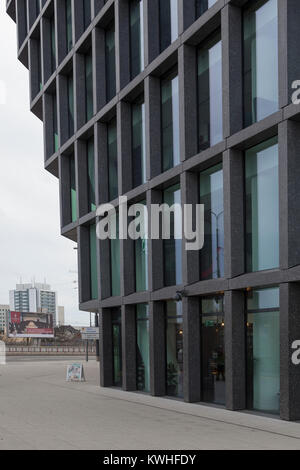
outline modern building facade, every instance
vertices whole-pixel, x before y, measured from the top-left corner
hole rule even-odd
[[[17,284],[16,289],[9,292],[10,306],[11,311],[35,313],[41,312],[42,313],[48,313],[53,315],[53,324],[56,325],[57,309],[57,296],[56,292],[51,290],[51,285],[40,283],[34,283],[27,284]]]
[[[99,313],[101,386],[116,386],[128,391],[142,391],[157,396],[172,396],[190,402],[207,402],[225,406],[231,410],[250,410],[278,414],[285,420],[300,420],[300,367],[291,361],[293,341],[300,339],[300,158],[300,106],[292,104],[293,82],[300,79],[299,41],[300,0],[41,0],[8,0],[7,11],[18,24],[18,57],[30,72],[31,110],[44,122],[45,168],[60,179],[62,234],[78,243],[80,309]],[[129,203],[139,202],[146,205],[176,202],[205,205],[205,246],[200,252],[186,251],[185,240],[98,240],[96,236],[96,206],[110,202],[118,209],[119,195],[127,195]],[[174,232],[178,221],[174,216]]]
[[[0,333],[5,333],[7,328],[7,323],[8,315],[10,311],[9,305],[0,305]]]

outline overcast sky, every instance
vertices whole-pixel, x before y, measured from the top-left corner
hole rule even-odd
[[[67,322],[76,325],[86,325],[89,321],[89,315],[83,312],[79,312],[78,305],[77,276],[77,252],[73,249],[75,245],[60,235],[59,204],[59,193],[58,180],[44,169],[43,142],[43,133],[42,122],[29,111],[29,75],[27,69],[17,60],[16,25],[5,12],[5,1],[1,0],[0,5],[0,221],[0,304],[8,304],[9,292],[22,277],[22,282],[30,282],[35,278],[36,282],[47,281],[58,294],[58,305],[65,305]],[[3,101],[3,88],[5,88],[6,95]]]

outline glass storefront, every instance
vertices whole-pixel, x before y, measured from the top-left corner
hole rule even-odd
[[[136,308],[136,317],[137,339],[137,390],[149,393],[150,391],[150,362],[149,325],[149,306],[146,304],[139,304]]]
[[[248,126],[263,119],[269,115],[277,111],[279,106],[278,100],[278,11],[277,0],[271,0],[261,1],[248,2],[249,6],[244,13],[244,125]]]
[[[122,387],[122,344],[121,321],[121,310],[118,308],[112,310],[112,331],[113,353],[113,385],[118,387]]]
[[[278,163],[278,139],[276,137],[248,150],[245,155],[246,189],[246,264],[247,272],[251,272],[275,268],[279,266],[279,186]]]
[[[247,304],[247,408],[270,413],[279,413],[280,385],[280,335],[279,312],[279,288],[269,288],[271,289],[255,290],[248,293]]]
[[[170,301],[166,303],[166,350],[167,354],[166,375],[167,395],[182,398],[183,396],[183,327],[182,306],[181,302]]]
[[[224,332],[225,322],[223,310],[223,298],[219,296],[214,297],[204,298],[201,301],[201,341],[202,359],[201,363],[202,377],[202,401],[218,404],[225,405],[226,394],[225,383],[225,355]]]
[[[200,252],[200,279],[203,280],[224,277],[224,219],[223,174],[222,164],[220,164],[200,173],[200,204],[204,204],[205,212],[204,246]]]

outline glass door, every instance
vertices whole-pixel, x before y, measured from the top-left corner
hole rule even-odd
[[[118,309],[112,313],[112,329],[113,351],[113,385],[117,387],[122,387],[122,344],[121,321],[121,313],[119,309]]]

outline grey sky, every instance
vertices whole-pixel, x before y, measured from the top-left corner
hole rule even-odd
[[[77,252],[73,250],[74,244],[60,235],[58,180],[46,171],[43,166],[43,130],[41,121],[29,112],[29,77],[27,69],[17,60],[16,29],[15,25],[5,12],[5,0],[0,2],[0,216],[1,220],[0,231],[0,303],[8,304],[8,293],[22,277],[23,282],[29,282],[35,277],[36,282],[43,282],[45,278],[58,293],[58,305],[65,305],[67,322],[74,324],[88,324],[89,315],[79,311],[76,285],[77,275],[69,272],[77,270]],[[1,104],[3,82],[6,90],[5,104]]]

